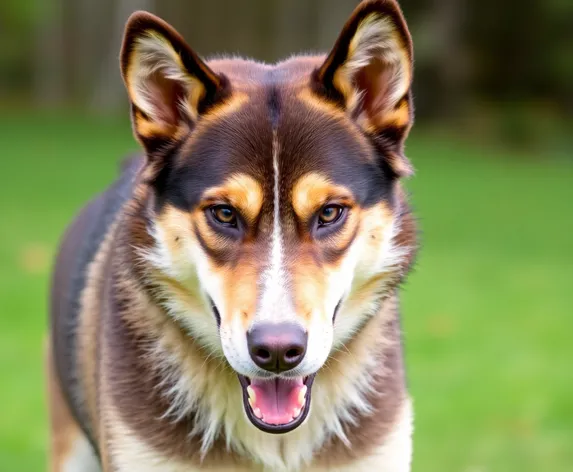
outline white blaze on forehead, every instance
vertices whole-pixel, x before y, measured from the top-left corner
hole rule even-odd
[[[295,312],[291,308],[290,297],[288,297],[286,290],[286,279],[284,265],[284,259],[283,238],[280,217],[280,170],[279,161],[280,147],[276,129],[273,129],[272,150],[274,184],[273,187],[273,221],[270,256],[267,268],[263,274],[263,285],[260,304],[256,320],[277,320],[284,319]]]

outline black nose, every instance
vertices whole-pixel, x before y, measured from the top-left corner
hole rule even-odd
[[[260,367],[270,372],[279,373],[292,369],[301,363],[305,355],[307,344],[307,334],[300,326],[290,323],[265,323],[257,325],[247,333],[247,339],[250,355],[254,362]]]

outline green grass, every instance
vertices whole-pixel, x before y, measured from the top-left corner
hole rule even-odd
[[[568,472],[573,470],[573,312],[573,162],[553,156],[529,156],[489,149],[475,149],[421,132],[412,136],[407,151],[419,171],[409,184],[423,233],[423,246],[417,266],[404,290],[404,320],[409,380],[416,407],[415,470],[423,472]],[[50,265],[58,237],[78,207],[116,175],[117,163],[124,152],[136,149],[127,122],[112,120],[42,116],[31,118],[21,115],[0,117],[1,152],[0,315],[0,470],[24,472],[44,470],[47,437],[42,355]]]

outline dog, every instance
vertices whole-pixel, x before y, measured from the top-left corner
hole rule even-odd
[[[416,225],[402,181],[414,172],[403,147],[413,121],[412,93],[413,55],[411,38],[399,5],[393,0],[369,0],[357,5],[328,56],[296,56],[273,65],[237,58],[203,61],[171,26],[147,12],[135,12],[127,21],[119,64],[130,100],[133,131],[144,152],[125,161],[116,181],[83,208],[65,233],[56,260],[52,284],[49,349],[47,356],[51,442],[50,468],[54,472],[192,472],[201,470],[248,472],[403,472],[411,469],[413,413],[403,361],[398,291],[413,263],[418,246]]]

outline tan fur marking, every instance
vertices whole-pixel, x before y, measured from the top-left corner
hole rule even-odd
[[[348,76],[347,71],[342,67],[336,71],[333,78],[333,82],[336,88],[341,92],[345,99],[348,107],[352,109],[356,104],[359,97],[352,81]]]
[[[290,268],[293,275],[294,302],[298,315],[309,321],[314,316],[318,316],[322,322],[330,322],[327,317],[332,314],[325,311],[324,303],[327,298],[327,294],[331,278],[336,276],[339,271],[343,270],[344,259],[347,254],[343,253],[337,261],[325,263],[319,266],[310,254],[314,251],[320,251],[322,246],[328,249],[345,249],[355,231],[358,218],[358,214],[350,215],[344,227],[337,234],[327,241],[313,242],[307,242],[301,248]]]
[[[222,251],[230,248],[234,243],[234,242],[224,237],[219,233],[208,223],[204,211],[200,209],[193,212],[193,220],[200,235],[203,240],[210,249],[217,251]],[[192,238],[196,238],[194,234]],[[195,244],[199,244],[197,240]]]
[[[217,308],[223,311],[222,316],[227,321],[239,316],[247,327],[255,313],[258,270],[257,256],[247,243],[241,245],[241,260],[235,260],[233,267],[220,266],[212,262],[210,258],[206,258],[210,273],[219,280],[225,303]],[[179,265],[183,267],[189,263],[190,254],[186,253],[186,248],[194,248],[193,252],[200,251],[199,244],[192,230],[193,223],[208,247],[215,250],[225,249],[231,243],[214,231],[206,221],[201,209],[190,214],[174,207],[168,207],[156,222],[166,236],[164,242],[173,266]],[[212,191],[209,198],[224,198],[243,212],[247,218],[255,218],[260,210],[263,196],[261,187],[250,177],[243,174],[239,174],[227,180],[227,185]],[[189,287],[164,274],[154,273],[153,279],[169,288],[170,296],[179,299],[195,311],[203,309],[197,301],[199,294],[190,292]]]
[[[293,207],[299,218],[306,221],[325,204],[329,202],[344,204],[351,207],[353,203],[352,193],[346,187],[339,185],[335,185],[324,176],[318,173],[308,173],[302,177],[294,184],[292,192],[292,201]]]
[[[297,98],[298,98],[313,109],[323,112],[330,116],[340,119],[344,119],[346,116],[345,112],[332,103],[323,99],[319,97],[308,88],[304,88],[297,94]]]
[[[384,236],[387,229],[394,220],[394,215],[392,210],[387,203],[383,201],[369,208],[363,209],[361,211],[361,220],[362,224],[361,229],[361,235],[366,239],[365,244],[367,247],[366,251],[375,254],[382,250],[380,238]]]
[[[200,102],[206,94],[206,90],[202,83],[194,77],[191,76],[189,82],[190,82],[188,88],[189,92],[186,99],[187,104],[187,108],[190,112],[192,119],[197,120],[197,112]]]
[[[326,312],[323,303],[327,295],[327,287],[330,276],[339,271],[344,255],[340,260],[331,262],[318,266],[315,259],[311,256],[312,252],[319,252],[324,249],[344,250],[349,244],[356,230],[356,225],[360,218],[360,209],[355,206],[352,194],[345,186],[335,185],[324,176],[318,173],[308,173],[302,177],[294,184],[292,194],[292,202],[295,212],[302,221],[308,221],[324,205],[328,203],[338,203],[349,207],[349,214],[343,227],[335,234],[326,240],[320,241],[310,240],[299,248],[299,252],[290,265],[290,269],[293,273],[294,299],[298,314],[308,322],[317,315],[320,319],[331,314]]]
[[[313,316],[317,316],[322,320],[326,314],[323,304],[326,292],[326,277],[324,271],[317,267],[310,255],[303,255],[298,257],[296,263],[292,269],[293,273],[294,304],[298,315],[308,323]]]
[[[176,140],[178,135],[181,135],[185,130],[180,127],[169,125],[163,122],[155,122],[147,119],[139,113],[136,113],[134,118],[136,131],[143,138],[151,138],[159,136],[169,136]]]
[[[49,407],[50,435],[51,441],[49,467],[50,472],[84,472],[97,471],[94,454],[83,433],[73,417],[61,390],[52,355],[51,342],[48,342],[45,352]],[[82,468],[77,464],[83,464]]]
[[[363,280],[369,283],[373,281],[372,276],[379,278],[384,275],[386,271],[380,273],[380,262],[381,258],[390,258],[388,252],[391,247],[391,240],[393,236],[391,230],[395,218],[392,211],[386,203],[382,202],[367,209],[362,209],[361,223],[361,227],[359,231],[361,241],[359,243],[361,250],[363,261],[361,265],[362,274],[357,274],[357,282]],[[386,269],[389,274],[397,275],[393,261],[389,260],[390,265]]]
[[[343,227],[333,236],[325,242],[329,248],[344,251],[349,249],[349,245],[353,240],[353,238],[358,238],[359,229],[357,227],[361,219],[360,215],[362,211],[360,207],[355,206],[348,209],[348,215]],[[328,265],[331,268],[338,268],[338,263],[332,263]]]
[[[81,431],[73,419],[62,393],[57,379],[50,348],[48,344],[46,351],[46,367],[48,394],[50,407],[49,409],[51,436],[51,445],[50,472],[57,472],[62,470],[63,463],[71,448],[74,440]]]
[[[405,99],[397,108],[381,115],[377,121],[373,120],[371,126],[373,127],[372,131],[383,128],[392,126],[397,127],[404,127],[408,125],[410,121],[410,112],[408,103]]]
[[[167,206],[156,220],[156,226],[161,229],[163,236],[162,242],[165,246],[166,252],[165,256],[169,256],[169,264],[178,271],[179,267],[186,266],[191,263],[193,255],[187,252],[190,248],[194,251],[200,246],[193,229],[196,228],[201,237],[209,248],[215,250],[222,250],[228,248],[231,243],[228,239],[222,237],[207,223],[203,208],[199,208],[191,212],[187,212],[172,206]],[[216,271],[216,265],[212,267]]]
[[[226,306],[229,307],[226,318],[231,320],[239,316],[242,321],[243,326],[246,332],[251,323],[256,311],[257,293],[258,267],[249,261],[247,261],[237,266],[233,271],[228,271],[224,274],[220,274],[223,280],[223,284],[226,288],[225,292]]]
[[[88,267],[87,271],[86,286],[81,297],[81,310],[78,316],[78,323],[76,356],[78,360],[78,369],[88,415],[90,419],[94,436],[97,437],[99,433],[98,411],[96,366],[97,354],[98,325],[103,307],[102,308],[101,292],[103,284],[104,265],[109,262],[108,257],[115,232],[116,224],[112,224],[94,259]]]
[[[253,222],[257,217],[261,209],[263,202],[263,190],[260,184],[253,178],[246,174],[238,173],[231,176],[219,187],[209,189],[204,195],[204,199],[213,200],[217,200],[221,202],[228,202],[234,207],[239,210],[244,217],[250,222]]]
[[[192,225],[193,218],[198,216],[199,212],[190,213],[172,206],[167,206],[160,215],[156,218],[156,224],[161,227],[164,233],[167,237],[164,242],[167,246],[169,252],[174,258],[179,257],[186,257],[182,252],[182,246],[180,242],[180,238],[194,238],[192,231],[193,223]]]
[[[200,139],[205,131],[210,129],[214,126],[220,125],[218,122],[226,118],[235,113],[249,103],[249,95],[240,91],[233,91],[232,95],[220,103],[216,104],[211,108],[197,121],[196,126],[193,130],[189,142],[185,145],[188,147],[194,142]],[[185,152],[180,152],[177,158],[181,161],[184,161],[189,155]]]
[[[223,101],[222,103],[209,110],[202,118],[202,125],[212,124],[217,121],[237,111],[249,102],[249,96],[245,93],[238,91],[234,91],[232,96]]]

